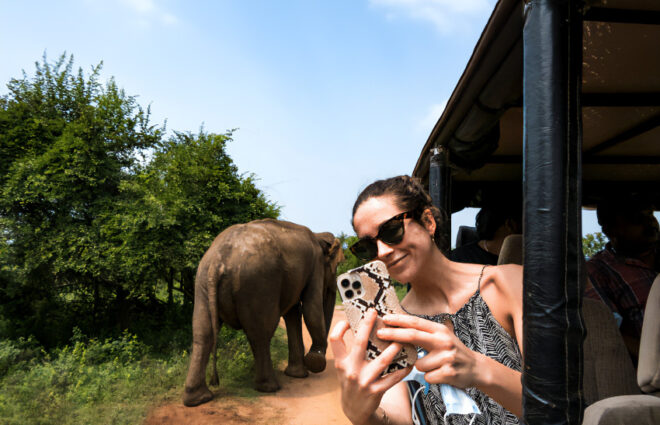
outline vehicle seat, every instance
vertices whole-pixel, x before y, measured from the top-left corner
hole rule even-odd
[[[498,259],[498,265],[507,264],[516,264],[523,265],[523,235],[519,234],[513,234],[506,237],[503,242]]]
[[[472,242],[478,242],[479,238],[475,227],[462,225],[458,229],[456,239],[456,248],[457,248]]]
[[[617,396],[635,394],[642,394],[635,379],[635,370],[613,315],[607,306],[600,301],[583,298],[582,313],[586,329],[586,335],[583,347],[584,364],[583,385],[585,404],[589,405],[606,398]],[[515,234],[505,238],[500,253],[498,264],[523,264],[523,235]],[[582,278],[585,284],[588,278],[583,258],[583,273]]]
[[[620,333],[614,316],[608,307],[601,301],[583,297],[582,314],[586,330],[586,335],[583,345],[583,390],[585,406],[588,406],[600,400],[616,396],[635,394],[642,394],[636,383],[634,366]]]
[[[646,306],[640,344],[639,362],[637,373],[637,395],[622,395],[601,399],[585,409],[583,425],[604,425],[628,423],[637,425],[660,424],[660,274],[655,280],[650,291]],[[583,310],[588,301],[594,300],[584,300]],[[585,379],[587,375],[587,370],[585,366]],[[614,367],[622,367],[615,363]],[[585,360],[587,355],[585,346]],[[639,394],[642,390],[646,394]]]
[[[637,381],[642,391],[648,394],[653,394],[660,397],[660,273],[655,279],[648,296],[644,317],[640,341],[639,361],[637,375]]]

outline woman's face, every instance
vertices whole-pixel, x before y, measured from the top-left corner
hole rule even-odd
[[[434,243],[431,238],[434,229],[434,223],[423,226],[411,218],[404,219],[405,232],[402,241],[395,245],[388,245],[380,240],[376,240],[378,251],[377,259],[385,263],[391,276],[403,283],[413,282],[418,272],[422,270],[434,247]],[[389,195],[369,198],[358,207],[353,219],[353,223],[358,237],[376,237],[380,225],[391,218],[405,211],[396,205],[394,196]]]

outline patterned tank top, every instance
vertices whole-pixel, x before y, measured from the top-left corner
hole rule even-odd
[[[480,276],[476,291],[463,307],[453,314],[445,313],[431,316],[423,315],[415,315],[439,323],[451,320],[455,334],[467,348],[483,354],[516,371],[521,371],[521,354],[517,343],[493,316],[488,306],[480,295]],[[420,425],[431,424],[473,425],[482,424],[520,424],[519,419],[487,395],[476,388],[465,388],[466,393],[477,403],[481,413],[472,420],[474,415],[448,415],[445,423],[444,416],[446,410],[440,394],[440,386],[432,384],[426,396],[422,391],[417,397],[415,409],[418,413]]]

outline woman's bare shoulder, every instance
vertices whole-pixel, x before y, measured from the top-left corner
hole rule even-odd
[[[507,264],[493,267],[492,273],[492,279],[496,287],[509,298],[513,298],[512,301],[519,300],[522,302],[523,278],[523,267],[516,264]]]

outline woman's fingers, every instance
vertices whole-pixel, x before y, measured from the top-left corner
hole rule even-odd
[[[423,372],[427,372],[441,367],[446,364],[453,365],[455,364],[457,358],[457,354],[455,349],[449,349],[431,353],[417,360],[416,365],[417,369]]]
[[[345,321],[340,321],[333,327],[329,336],[329,340],[336,360],[340,360],[346,357],[346,346],[344,340],[344,336],[346,332],[349,328],[349,324]]]
[[[437,331],[442,328],[447,328],[444,325],[428,320],[415,316],[403,314],[387,314],[382,318],[386,325],[404,328],[413,328],[425,332],[432,333]]]
[[[453,335],[446,335],[443,333],[430,333],[410,328],[383,328],[378,330],[377,335],[380,339],[401,343],[403,344],[408,343],[423,348],[428,352],[449,349],[452,347],[452,339]]]
[[[458,376],[458,372],[456,370],[451,364],[445,364],[438,368],[425,373],[424,378],[428,383],[433,384],[445,383],[459,387],[463,388],[462,386],[456,385],[459,383],[456,380]]]
[[[374,359],[368,362],[368,363],[364,368],[362,378],[367,382],[372,382],[378,379],[381,374],[389,365],[401,350],[402,346],[397,343],[391,343],[386,349],[381,352],[381,354]]]
[[[356,332],[355,339],[355,346],[361,355],[366,351],[368,343],[369,336],[373,328],[377,315],[376,311],[373,309],[368,309],[365,314],[363,319],[360,323]]]
[[[412,367],[406,367],[408,368],[401,369],[389,374],[375,382],[372,387],[374,392],[383,393],[398,383],[406,377],[411,371]]]

